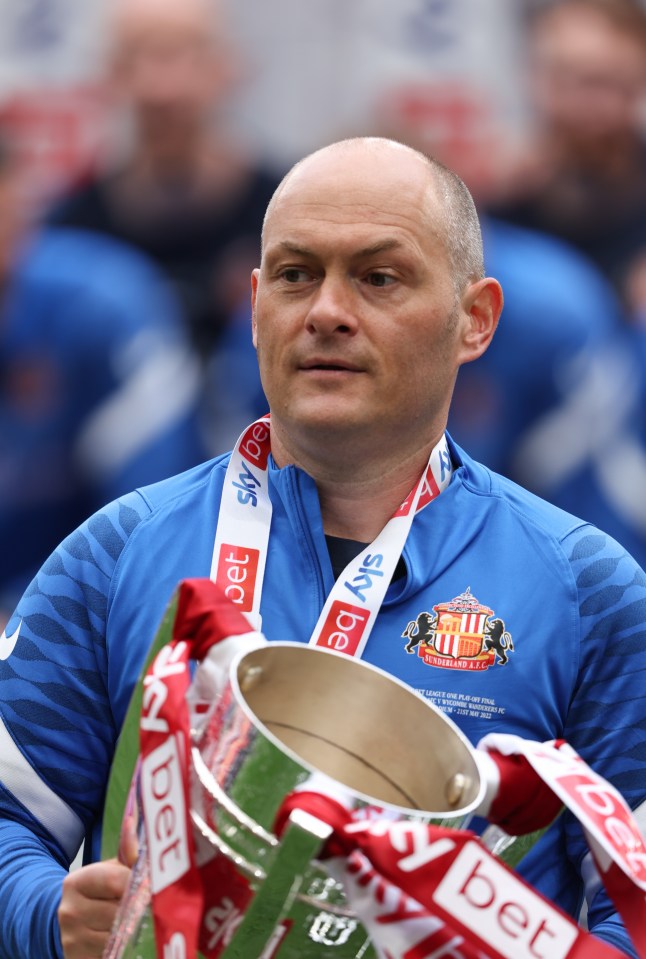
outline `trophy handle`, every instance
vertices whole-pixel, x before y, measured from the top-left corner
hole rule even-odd
[[[264,881],[259,886],[232,939],[221,955],[221,959],[248,959],[252,957],[262,957],[265,948],[280,920],[288,911],[308,868],[332,833],[332,827],[303,810],[296,809],[292,811]]]

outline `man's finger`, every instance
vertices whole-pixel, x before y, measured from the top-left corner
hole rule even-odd
[[[90,900],[120,900],[126,888],[130,874],[130,869],[115,859],[101,862],[93,863],[71,873],[65,880],[65,885],[79,895]]]

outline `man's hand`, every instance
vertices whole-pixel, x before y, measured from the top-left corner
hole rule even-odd
[[[122,897],[126,889],[131,869],[115,859],[103,862],[93,863],[73,871],[64,879],[62,896],[58,912],[61,940],[65,959],[99,959],[103,954]]]
[[[94,863],[72,871],[65,879],[58,914],[61,939],[65,959],[100,959],[107,944],[120,902],[127,888],[131,869],[136,860],[138,849],[134,817],[125,818],[119,853],[120,858]]]

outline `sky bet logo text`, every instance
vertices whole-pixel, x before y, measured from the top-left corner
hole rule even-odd
[[[256,477],[245,463],[243,470],[239,473],[238,480],[233,482],[233,486],[238,490],[237,495],[237,499],[241,505],[245,505],[249,504],[254,508],[257,504],[257,496],[256,492],[261,485],[261,481]]]
[[[252,466],[256,467],[261,471],[266,471],[270,448],[270,431],[268,423],[260,421],[252,424],[245,432],[240,442],[239,450],[243,460],[242,469],[233,485],[237,490],[237,499],[241,505],[249,504],[254,507],[258,504],[257,491],[261,486],[261,480],[252,471]]]
[[[353,577],[352,581],[345,581],[344,586],[352,593],[356,596],[359,601],[365,603],[367,598],[366,593],[373,585],[374,579],[383,577],[384,573],[380,568],[383,562],[383,554],[367,554],[364,558],[357,574]]]
[[[328,648],[351,655],[356,652],[370,616],[365,610],[347,603],[334,601],[320,635],[319,644]]]
[[[267,468],[267,464],[270,451],[270,430],[268,422],[254,422],[246,431],[241,440],[240,445],[240,452],[243,457],[254,464],[264,472]]]
[[[259,550],[227,544],[223,544],[220,551],[216,578],[216,582],[222,587],[227,598],[237,606],[242,612],[252,612],[259,559]]]

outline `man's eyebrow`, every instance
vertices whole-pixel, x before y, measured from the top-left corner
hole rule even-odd
[[[401,240],[397,238],[386,238],[369,246],[357,251],[354,255],[358,258],[370,257],[378,254],[402,247],[403,245]]]
[[[267,251],[269,254],[278,255],[285,253],[290,253],[296,256],[309,257],[314,257],[316,254],[312,250],[297,243],[289,241],[281,241]]]
[[[352,254],[353,258],[359,259],[365,258],[395,249],[403,246],[401,239],[394,238],[386,238],[368,246],[357,250]],[[282,253],[289,253],[298,256],[314,258],[318,255],[314,250],[295,242],[285,240],[278,243],[269,251],[271,254],[278,255]]]

